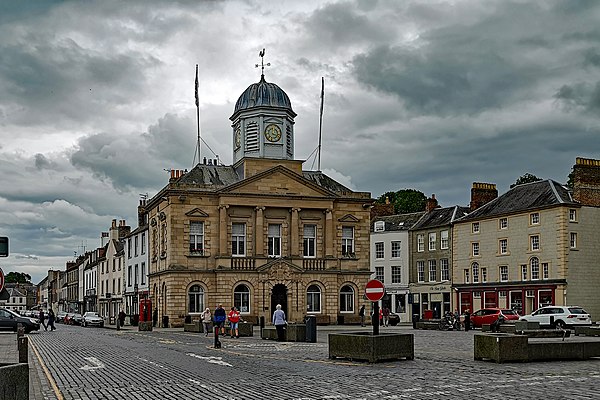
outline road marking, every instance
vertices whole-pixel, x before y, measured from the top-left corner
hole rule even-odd
[[[54,379],[47,368],[40,355],[33,341],[28,342],[32,347],[41,366],[48,381],[52,387],[57,398],[57,400],[64,400],[64,398],[57,385]]]
[[[188,378],[189,383],[190,382],[198,385],[204,389],[211,392],[216,394],[220,394],[221,392],[216,390],[216,389],[205,384],[204,382],[200,381],[190,378]]]
[[[86,365],[84,366],[79,368],[79,369],[84,370],[93,370],[105,368],[105,365],[101,361],[94,357],[84,357],[84,359],[93,364],[95,365],[93,366]]]
[[[222,357],[214,357],[212,356],[208,357],[197,355],[193,353],[187,353],[188,356],[194,357],[208,362],[214,364],[233,367],[232,365],[222,360]]]

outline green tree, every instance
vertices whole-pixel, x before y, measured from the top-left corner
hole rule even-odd
[[[31,283],[31,277],[29,274],[18,272],[10,272],[5,275],[5,282],[8,283]]]
[[[413,189],[402,189],[395,192],[387,192],[383,194],[377,199],[377,203],[382,204],[386,204],[386,197],[394,206],[394,212],[397,214],[411,213],[425,210],[427,198],[423,192]]]
[[[519,177],[514,184],[511,184],[510,187],[511,189],[516,186],[522,184],[534,182],[541,181],[542,179],[530,173],[525,173],[525,174]]]

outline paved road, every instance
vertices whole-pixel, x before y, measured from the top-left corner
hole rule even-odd
[[[390,330],[415,333],[415,360],[373,364],[328,359],[326,333],[343,329],[361,330],[361,327],[319,327],[318,343],[280,343],[262,340],[257,337],[236,339],[224,338],[222,350],[212,349],[212,338],[175,329],[156,330],[152,332],[120,331],[59,325],[57,331],[29,335],[30,340],[52,379],[44,392],[44,398],[85,399],[366,399],[428,399],[451,398],[490,399],[522,398],[529,399],[594,399],[600,397],[600,360],[587,361],[516,364],[497,364],[473,360],[473,332],[414,331],[408,327],[382,328],[383,332]]]

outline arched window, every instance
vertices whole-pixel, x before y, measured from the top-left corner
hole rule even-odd
[[[241,284],[236,286],[234,290],[234,306],[242,313],[250,313],[250,289],[245,284]]]
[[[478,283],[479,281],[479,264],[476,262],[475,261],[472,265],[472,273],[473,283]]]
[[[341,288],[340,293],[340,312],[354,313],[354,289],[350,285],[346,285]]]
[[[530,261],[531,275],[531,280],[538,280],[539,278],[539,259],[536,257],[532,257]]]
[[[194,285],[189,288],[188,294],[189,303],[188,307],[189,313],[201,313],[204,309],[204,292],[203,288],[199,285]]]
[[[310,285],[307,290],[307,312],[312,313],[321,313],[321,291],[318,285]]]

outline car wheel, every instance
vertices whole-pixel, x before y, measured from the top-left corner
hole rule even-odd
[[[556,320],[555,326],[556,324],[556,327],[560,329],[564,329],[566,328],[566,324],[561,320],[557,321]]]

